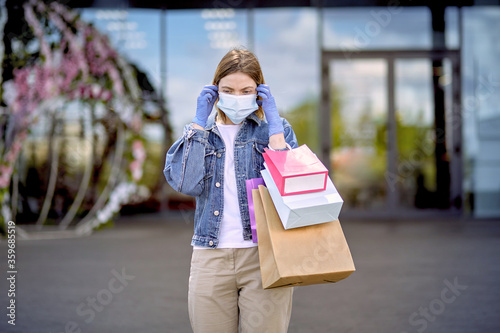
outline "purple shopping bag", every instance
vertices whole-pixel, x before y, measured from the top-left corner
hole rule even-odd
[[[250,179],[246,180],[246,185],[248,202],[248,206],[250,218],[252,235],[252,241],[257,244],[257,233],[255,217],[254,206],[252,194],[252,189],[258,189],[259,184],[260,185],[265,185],[263,178],[252,178],[254,179]]]

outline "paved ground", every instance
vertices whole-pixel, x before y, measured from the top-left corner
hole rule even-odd
[[[295,289],[292,318],[289,332],[363,332],[401,333],[421,332],[458,333],[467,332],[500,333],[500,221],[468,221],[452,219],[427,219],[404,221],[363,220],[344,218],[342,224],[358,270],[350,277],[336,284],[301,287]],[[8,325],[6,316],[7,296],[6,278],[0,279],[1,307],[0,332],[97,332],[145,332],[190,332],[187,310],[187,292],[192,226],[187,215],[169,214],[121,218],[113,229],[104,230],[86,238],[70,239],[18,241],[18,271],[16,287],[17,316],[15,327]],[[6,241],[1,241],[0,267],[6,272]]]

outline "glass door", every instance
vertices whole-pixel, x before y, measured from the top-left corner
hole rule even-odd
[[[329,96],[326,103],[323,97],[320,111],[324,118],[330,118],[331,142],[325,137],[321,142],[323,156],[329,153],[333,180],[345,200],[344,207],[348,209],[375,210],[379,209],[384,211],[435,208],[441,207],[439,203],[452,201],[453,206],[460,207],[462,179],[461,132],[460,55],[455,51],[450,51],[445,54],[403,50],[399,51],[369,51],[356,53],[354,58],[347,59],[341,51],[324,51],[323,55],[327,61],[322,73],[322,96]],[[329,125],[320,123],[319,127],[324,129]],[[444,66],[436,65],[442,59]]]
[[[431,208],[435,205],[434,194],[436,187],[435,142],[432,70],[432,61],[427,59],[396,59],[395,64],[395,95],[397,138],[397,176],[393,181],[397,184],[399,196],[399,207],[404,208]],[[448,84],[445,74],[442,84]]]
[[[333,181],[344,199],[344,207],[348,209],[384,209],[386,202],[386,186],[385,173],[387,166],[387,67],[385,59],[370,59],[368,60],[335,60],[330,63],[330,95],[332,139],[331,166]]]

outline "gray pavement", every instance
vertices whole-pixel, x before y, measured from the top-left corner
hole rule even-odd
[[[467,332],[500,333],[500,221],[480,221],[445,218],[412,220],[364,220],[345,217],[341,220],[357,269],[349,278],[336,284],[320,285],[295,288],[292,317],[289,332],[362,332],[407,333],[416,332],[463,333]],[[191,248],[189,244],[192,232],[191,216],[175,213],[158,214],[120,218],[113,229],[106,229],[84,238],[18,241],[16,295],[16,326],[7,325],[7,279],[0,279],[1,309],[0,332],[152,332],[191,332],[187,311],[187,291]],[[0,267],[6,276],[7,243],[3,239],[0,245]]]

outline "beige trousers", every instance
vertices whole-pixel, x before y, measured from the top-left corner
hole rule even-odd
[[[188,297],[189,315],[192,328],[195,333],[211,332],[224,333],[234,333],[239,331],[243,333],[286,333],[291,315],[293,287],[264,290],[262,286],[258,253],[258,247],[253,248],[231,249],[194,249],[192,255]]]

